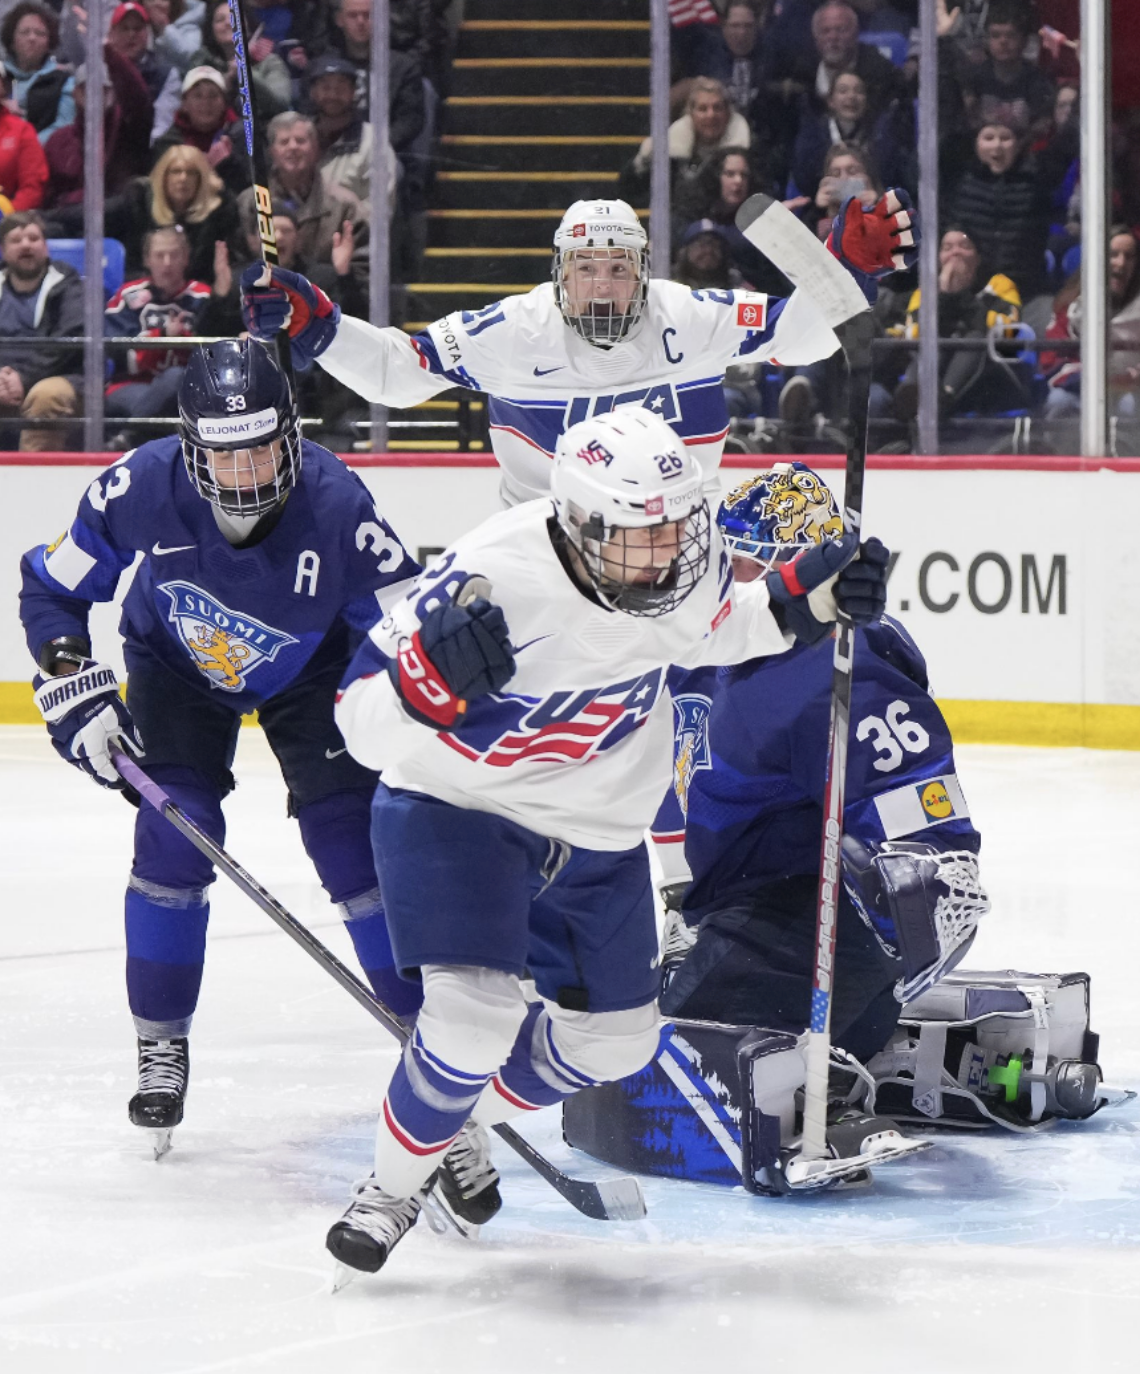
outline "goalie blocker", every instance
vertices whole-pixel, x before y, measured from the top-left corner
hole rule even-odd
[[[1085,974],[990,973],[958,970],[904,1008],[893,1042],[864,1067],[842,1051],[832,1050],[828,1137],[835,1175],[819,1183],[861,1182],[865,1165],[902,1141],[890,1138],[895,1121],[968,1128],[995,1124],[1017,1131],[1041,1130],[1061,1119],[1084,1119],[1135,1094],[1105,1086],[1097,1059],[1099,1037],[1089,1028],[1089,977]],[[805,1070],[802,1037],[760,1028],[678,1019],[666,1030],[657,1059],[637,1074],[575,1095],[564,1105],[563,1128],[565,1142],[606,1162],[641,1173],[744,1188],[750,1192],[774,1197],[793,1191],[785,1170],[800,1135]]]

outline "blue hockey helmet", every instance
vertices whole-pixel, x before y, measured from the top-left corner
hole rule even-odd
[[[745,558],[768,567],[828,539],[838,539],[843,533],[842,519],[834,495],[820,476],[806,464],[795,461],[779,464],[744,481],[728,493],[718,509],[717,523],[731,556]]]
[[[302,458],[299,418],[289,383],[271,352],[255,340],[227,340],[193,349],[179,389],[180,428],[183,454],[189,478],[198,493],[225,513],[242,516],[266,514],[280,504],[299,476]]]

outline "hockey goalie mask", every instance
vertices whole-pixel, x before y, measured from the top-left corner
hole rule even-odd
[[[663,420],[642,408],[628,407],[575,424],[559,438],[550,482],[559,525],[598,599],[611,609],[635,616],[657,617],[675,610],[692,592],[710,565],[711,522],[700,470],[674,432]]]
[[[717,512],[717,524],[732,557],[748,559],[766,570],[827,539],[838,539],[843,533],[842,519],[833,494],[821,477],[806,464],[796,461],[776,466],[745,481],[727,494]]]
[[[251,339],[206,345],[193,351],[180,386],[179,403],[182,449],[188,475],[197,492],[222,512],[236,516],[262,516],[280,504],[299,476],[302,454],[299,421],[288,383],[268,349]]]
[[[555,298],[566,324],[588,342],[598,347],[610,347],[625,338],[643,314],[648,283],[647,236],[633,210],[624,201],[578,201],[568,209],[555,234],[552,270]]]

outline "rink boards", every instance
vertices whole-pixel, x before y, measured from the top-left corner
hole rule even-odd
[[[865,530],[881,537],[893,552],[888,609],[910,629],[927,657],[932,685],[961,741],[1140,749],[1140,468],[1140,461],[994,457],[926,459],[907,457],[872,457],[866,485]],[[107,461],[102,455],[0,455],[0,585],[8,609],[0,634],[0,724],[38,720],[26,682],[32,666],[15,616],[19,558],[29,546],[54,539],[70,522],[81,493]],[[491,456],[448,454],[360,455],[349,460],[376,497],[378,507],[409,548],[423,557],[446,545],[498,508],[498,470]],[[118,665],[117,609],[97,607],[92,622],[96,654]],[[729,489],[775,458],[730,455],[722,467],[722,489]],[[811,459],[841,496],[843,457],[831,455]]]

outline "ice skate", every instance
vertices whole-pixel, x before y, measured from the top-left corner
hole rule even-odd
[[[491,1160],[488,1132],[470,1120],[464,1127],[447,1152],[437,1174],[433,1200],[438,1200],[453,1216],[468,1227],[484,1225],[501,1209],[502,1201],[498,1187],[499,1175]]]
[[[418,1220],[422,1205],[421,1197],[397,1198],[386,1193],[371,1176],[352,1185],[353,1201],[341,1219],[330,1228],[325,1245],[338,1262],[333,1287],[334,1292],[345,1286],[358,1272],[375,1273],[384,1265],[394,1247]]]
[[[173,1128],[182,1121],[189,1074],[188,1040],[182,1037],[158,1041],[138,1039],[139,1081],[138,1091],[130,1100],[128,1111],[132,1123],[151,1132],[155,1160],[161,1159],[171,1148]]]

